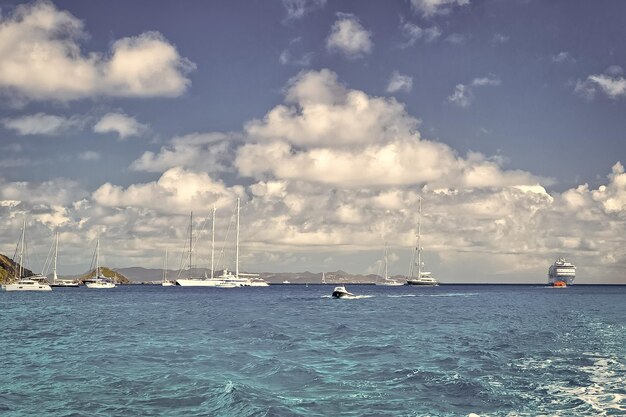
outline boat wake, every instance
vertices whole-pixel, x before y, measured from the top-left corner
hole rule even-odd
[[[480,294],[478,293],[450,293],[448,294],[409,294],[391,295],[387,295],[388,298],[394,298],[415,297],[467,297],[476,296]]]

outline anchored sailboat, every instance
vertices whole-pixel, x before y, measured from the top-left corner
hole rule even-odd
[[[18,248],[16,248],[16,256],[19,249],[19,268],[15,268],[14,282],[2,285],[1,289],[5,291],[51,291],[51,288],[41,274],[36,274],[28,277],[24,277],[24,267],[23,267],[25,252],[25,241],[26,217],[24,217],[23,225],[20,238],[18,242]],[[13,259],[14,263],[15,266],[15,259]]]
[[[53,273],[52,282],[50,285],[52,287],[75,288],[79,288],[79,284],[77,281],[68,279],[59,279],[57,275],[57,264],[58,252],[59,234],[60,233],[56,232],[54,247]]]
[[[384,276],[382,281],[376,281],[376,285],[393,286],[401,286],[405,284],[403,283],[389,278],[388,273],[388,253],[387,244],[385,241],[384,260]]]
[[[99,262],[99,239],[97,239],[95,253],[95,264],[94,277],[90,279],[84,281],[85,285],[89,288],[100,289],[105,289],[114,288],[117,286],[113,281],[101,274]]]
[[[166,247],[165,252],[164,262],[162,280],[161,286],[174,286],[175,284],[174,282],[167,280],[167,270],[168,250]]]
[[[421,246],[421,224],[422,204],[422,200],[420,196],[419,201],[419,205],[417,229],[417,237],[416,235],[417,244],[413,251],[409,275],[407,278],[407,285],[437,286],[440,283],[433,277],[431,272],[422,271],[424,264],[422,261],[422,253],[423,249]]]

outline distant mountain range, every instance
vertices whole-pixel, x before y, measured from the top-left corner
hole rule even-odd
[[[322,273],[305,272],[283,272],[279,273],[267,272],[259,273],[260,277],[270,283],[278,284],[287,282],[293,284],[318,284],[322,283]],[[127,268],[118,268],[114,270],[120,273],[133,282],[144,282],[161,281],[163,274],[163,269],[150,269],[139,267],[129,267]],[[365,275],[357,274],[351,274],[341,270],[325,273],[325,280],[327,284],[344,283],[373,283],[383,278],[374,274]],[[193,268],[191,271],[167,270],[167,279],[174,280],[178,278],[210,276],[210,269],[200,268]],[[403,280],[404,276],[396,276],[391,278]]]

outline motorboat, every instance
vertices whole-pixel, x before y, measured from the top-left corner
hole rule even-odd
[[[345,286],[338,286],[334,288],[332,295],[333,298],[342,298],[351,296],[355,295],[349,292],[345,289]]]

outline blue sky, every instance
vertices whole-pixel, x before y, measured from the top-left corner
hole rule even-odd
[[[392,274],[406,274],[414,234],[417,197],[424,197],[424,243],[428,266],[442,281],[541,282],[552,259],[561,254],[579,265],[579,282],[625,282],[626,254],[623,235],[626,206],[626,177],[624,169],[625,54],[622,1],[570,2],[445,0],[371,1],[276,0],[272,1],[100,2],[0,2],[0,195],[2,214],[0,251],[12,254],[23,213],[28,213],[34,269],[46,252],[55,229],[61,232],[68,274],[86,270],[93,238],[102,236],[110,265],[158,267],[165,247],[182,247],[187,212],[194,210],[201,218],[218,206],[218,230],[224,238],[237,196],[243,199],[244,268],[253,271],[344,270],[378,273],[384,240],[391,242]]]

